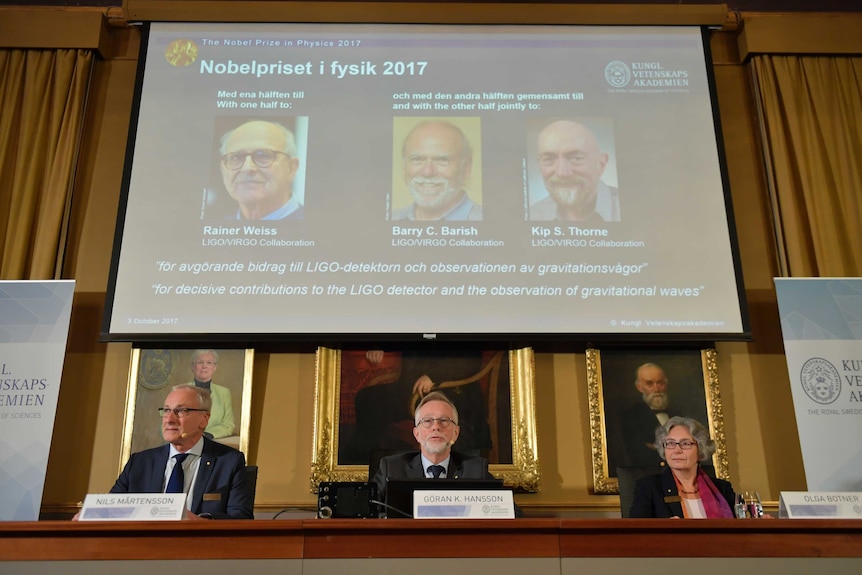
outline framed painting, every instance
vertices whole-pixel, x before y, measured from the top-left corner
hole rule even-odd
[[[468,455],[482,455],[488,459],[490,471],[508,485],[523,491],[538,492],[540,475],[538,465],[534,401],[534,361],[531,347],[510,351],[494,350],[422,351],[338,350],[320,347],[317,352],[314,443],[310,484],[314,493],[321,481],[367,481],[380,454],[419,449],[411,432],[414,426],[413,413],[421,392],[419,382],[430,378],[434,391],[444,392],[454,403],[459,413],[460,436],[452,449]]]
[[[656,428],[670,417],[679,415],[694,418],[705,425],[717,446],[712,463],[718,478],[728,479],[727,454],[717,369],[717,355],[715,349],[605,349],[586,349],[594,491],[598,494],[619,494],[617,467],[647,467],[660,465],[661,460],[654,446]]]
[[[210,438],[246,453],[248,449],[251,403],[252,374],[254,349],[153,349],[136,347],[132,350],[126,400],[126,408],[120,464],[120,472],[132,453],[162,445],[161,422],[157,410],[175,385],[194,383],[210,387],[213,399],[210,420],[205,432]]]

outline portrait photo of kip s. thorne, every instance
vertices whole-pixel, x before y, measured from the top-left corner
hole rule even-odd
[[[395,117],[393,123],[393,189],[390,197],[391,219],[397,221],[479,221],[483,220],[481,169],[481,126],[479,117],[433,118]]]
[[[308,126],[308,117],[242,117],[228,116],[216,118],[214,127],[213,160],[209,187],[205,188],[201,218],[210,221],[297,221],[305,218],[305,184]]]
[[[613,125],[610,118],[534,118],[529,121],[527,130],[528,204],[527,220],[532,221],[561,221],[592,225],[621,221],[620,195],[617,182],[617,172]]]

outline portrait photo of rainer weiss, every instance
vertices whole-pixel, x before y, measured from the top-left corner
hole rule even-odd
[[[480,119],[471,117],[447,118],[417,118],[399,117],[394,119],[394,182],[391,200],[391,217],[393,221],[405,220],[428,221],[482,221],[481,180]]]
[[[621,221],[620,199],[616,179],[616,167],[613,140],[613,129],[610,119],[604,118],[534,120],[528,128],[528,157],[529,180],[528,185],[529,205],[527,217],[529,221],[562,221],[596,224]]]
[[[218,170],[218,181],[207,191],[205,216],[209,219],[234,220],[300,220],[304,218],[305,145],[307,139],[307,117],[291,118],[218,118],[216,127],[217,147],[214,153]]]

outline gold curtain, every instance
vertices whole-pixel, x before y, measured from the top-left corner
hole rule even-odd
[[[63,235],[70,201],[85,106],[93,62],[93,52],[89,50],[29,50],[8,49],[0,51],[0,175],[0,279],[52,279],[58,276],[57,267],[65,239]]]
[[[862,276],[862,98],[862,57],[824,56],[758,55],[752,61],[766,144],[767,161],[770,172],[777,235],[784,251],[787,275],[801,277]]]

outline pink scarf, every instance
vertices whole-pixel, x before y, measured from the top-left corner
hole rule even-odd
[[[707,518],[734,518],[732,510],[724,497],[706,473],[698,466],[697,477],[697,482],[698,488]],[[674,480],[679,491],[681,484],[674,474]],[[688,518],[686,506],[683,503],[682,508],[684,516]]]

